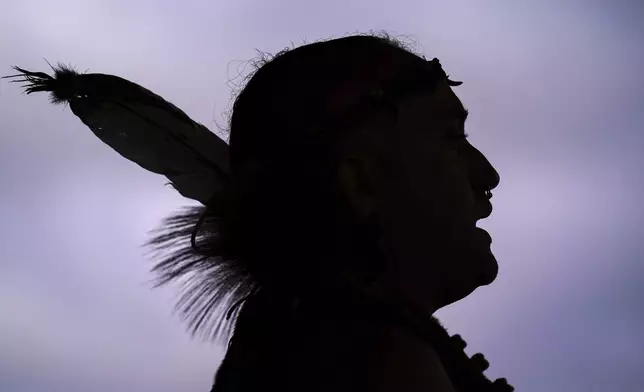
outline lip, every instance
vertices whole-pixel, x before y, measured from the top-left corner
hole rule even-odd
[[[477,212],[476,217],[476,221],[481,220],[479,219],[484,219],[490,216],[493,210],[493,208],[492,203],[488,200],[483,200],[478,204],[476,212]]]

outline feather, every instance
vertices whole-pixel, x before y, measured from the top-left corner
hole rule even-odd
[[[53,76],[40,72],[32,72],[19,67],[13,67],[18,73],[3,78],[13,78],[12,82],[22,82],[26,93],[49,92],[52,104],[69,104],[72,111],[97,137],[124,157],[149,171],[167,176],[171,186],[184,196],[200,202],[206,206],[188,208],[167,218],[146,244],[157,261],[151,272],[157,273],[156,287],[172,282],[180,284],[180,297],[175,307],[193,335],[199,334],[209,339],[227,336],[234,321],[228,324],[224,306],[241,300],[255,289],[255,283],[239,261],[225,259],[221,248],[219,218],[222,206],[219,202],[230,180],[228,144],[204,126],[190,119],[183,111],[154,93],[132,82],[116,76],[96,73],[80,74],[69,67],[59,64],[53,71]],[[233,306],[229,313],[234,311],[237,306]]]
[[[177,191],[185,197],[207,204],[211,197],[221,191],[229,179],[228,145],[203,125],[192,120],[183,111],[154,93],[128,80],[112,75],[93,73],[81,74],[60,63],[57,68],[52,67],[53,76],[40,72],[33,72],[17,67],[12,68],[20,73],[3,78],[15,78],[12,82],[24,82],[25,93],[50,92],[50,99],[53,104],[68,103],[73,113],[100,139],[124,157],[149,171],[166,176]]]

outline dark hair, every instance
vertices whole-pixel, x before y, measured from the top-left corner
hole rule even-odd
[[[357,258],[357,253],[374,252],[370,230],[357,227],[338,194],[333,181],[338,149],[353,128],[375,111],[390,109],[395,120],[395,100],[418,90],[432,89],[437,80],[447,77],[436,60],[429,62],[386,34],[376,35],[357,35],[305,45],[292,50],[285,50],[271,58],[258,62],[258,67],[234,102],[230,124],[230,159],[232,179],[229,189],[205,207],[189,209],[168,219],[161,231],[150,243],[158,250],[171,250],[154,269],[160,274],[159,285],[176,279],[184,283],[184,291],[178,305],[194,333],[203,332],[208,338],[217,335],[223,320],[215,316],[217,307],[239,301],[259,289],[282,293],[287,296],[307,290],[321,290],[339,269],[346,268],[368,272],[376,271],[378,256]],[[338,243],[345,245],[347,255],[334,255]],[[368,260],[375,265],[349,266],[357,260]],[[192,247],[185,243],[185,238],[193,233]]]

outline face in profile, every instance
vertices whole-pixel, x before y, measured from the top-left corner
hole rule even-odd
[[[499,184],[499,175],[482,153],[467,141],[465,131],[466,110],[445,80],[441,81],[433,93],[420,94],[398,101],[399,114],[395,132],[386,133],[385,154],[389,159],[380,183],[379,213],[382,217],[385,236],[391,259],[395,260],[391,275],[408,299],[420,306],[439,308],[465,297],[478,287],[489,284],[496,278],[498,270],[497,262],[490,249],[491,239],[487,232],[477,228],[477,221],[490,215],[493,209],[487,192]]]

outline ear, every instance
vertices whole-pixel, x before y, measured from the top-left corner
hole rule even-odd
[[[371,215],[377,206],[377,198],[376,185],[377,177],[375,167],[370,159],[366,157],[353,155],[344,158],[339,164],[337,174],[341,194],[345,197],[352,209],[360,218],[365,218]]]

